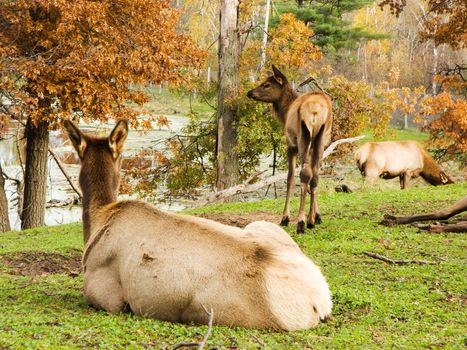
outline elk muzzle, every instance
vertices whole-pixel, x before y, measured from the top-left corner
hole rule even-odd
[[[247,92],[247,96],[248,98],[256,100],[257,99],[257,95],[255,93],[255,89],[253,89]]]

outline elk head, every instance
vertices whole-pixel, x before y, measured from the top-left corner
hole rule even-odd
[[[452,178],[444,172],[442,170],[440,173],[441,184],[444,185],[449,184],[453,184],[454,182]]]
[[[284,74],[277,69],[273,64],[272,67],[272,75],[270,76],[257,87],[247,92],[247,97],[253,99],[257,101],[273,103],[279,101],[282,97],[284,88],[288,85],[288,81]]]
[[[84,134],[77,126],[70,121],[66,120],[64,125],[73,146],[77,152],[82,164],[79,179],[80,185],[83,191],[83,196],[91,188],[100,186],[112,193],[117,193],[120,179],[120,155],[123,149],[124,143],[128,134],[128,124],[126,120],[120,120],[116,125],[108,137],[98,137]]]

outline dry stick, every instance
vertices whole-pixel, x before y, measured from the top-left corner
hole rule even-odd
[[[205,334],[201,342],[182,342],[175,345],[174,344],[173,350],[175,350],[184,347],[193,347],[198,346],[198,350],[203,350],[210,335],[212,331],[212,329],[214,313],[212,307],[209,312],[204,306],[205,305],[201,305],[205,312],[208,314],[209,318],[208,325],[208,329]]]
[[[76,192],[80,199],[82,199],[82,194],[80,190],[76,187],[72,181],[70,176],[65,169],[63,165],[55,152],[50,148],[48,148],[48,150],[50,154],[55,161],[65,177],[68,182],[74,191]]]
[[[252,184],[249,183],[260,174],[255,174],[240,184],[215,193],[200,199],[194,206],[194,208],[198,208],[225,198],[244,193],[249,193],[254,192],[264,187],[286,179],[288,174],[286,171],[269,177]],[[324,151],[322,159],[324,159],[329,156],[338,145],[355,142],[364,138],[366,136],[362,135],[357,137],[341,139],[335,141]]]
[[[254,334],[253,337],[258,344],[262,346],[263,349],[267,349],[267,345],[257,337]]]
[[[364,254],[375,259],[381,260],[390,264],[402,265],[409,264],[417,264],[421,265],[428,264],[436,264],[436,262],[421,260],[397,260],[391,259],[381,255],[375,253],[367,252],[366,251],[362,253]]]

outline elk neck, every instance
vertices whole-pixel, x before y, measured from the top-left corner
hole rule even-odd
[[[94,227],[99,224],[101,217],[100,211],[103,207],[116,201],[119,182],[119,174],[115,171],[116,167],[110,155],[102,152],[95,152],[96,157],[90,157],[84,161],[81,170],[79,180],[83,195],[82,201],[83,207],[83,226],[84,242],[86,243],[89,238]]]
[[[274,102],[273,103],[273,107],[276,114],[280,121],[285,125],[288,110],[291,104],[298,96],[298,95],[293,89],[288,82],[283,88],[282,94],[280,99]]]
[[[432,185],[442,185],[443,183],[441,176],[441,170],[434,160],[424,151],[423,154],[423,163],[424,165],[421,173],[420,174],[423,179]]]

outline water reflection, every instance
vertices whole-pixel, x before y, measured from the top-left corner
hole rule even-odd
[[[170,121],[170,127],[155,128],[144,132],[136,130],[130,130],[125,146],[124,156],[135,154],[144,148],[153,147],[160,148],[164,146],[162,141],[180,132],[187,122],[189,118],[178,116],[167,116]],[[10,124],[0,131],[0,162],[5,173],[10,177],[22,180],[23,176],[20,161],[25,159],[25,146],[23,141],[16,135],[22,131],[17,124]],[[67,202],[72,202],[74,197],[77,197],[54,160],[49,156],[48,163],[48,170],[46,202],[54,201]],[[76,184],[80,167],[78,158],[66,135],[60,130],[50,131],[50,146],[60,158],[66,170]],[[50,207],[46,209],[45,222],[48,226],[79,221],[81,218],[81,206],[69,205],[64,207]],[[19,229],[21,225],[15,204],[16,186],[13,181],[7,180],[5,185],[9,204],[9,213],[12,229]],[[103,125],[96,123],[80,123],[79,127],[85,132],[90,132],[107,136],[114,124]],[[184,206],[179,202],[157,206],[165,209],[174,210],[181,210]],[[16,139],[20,140],[17,145]]]

